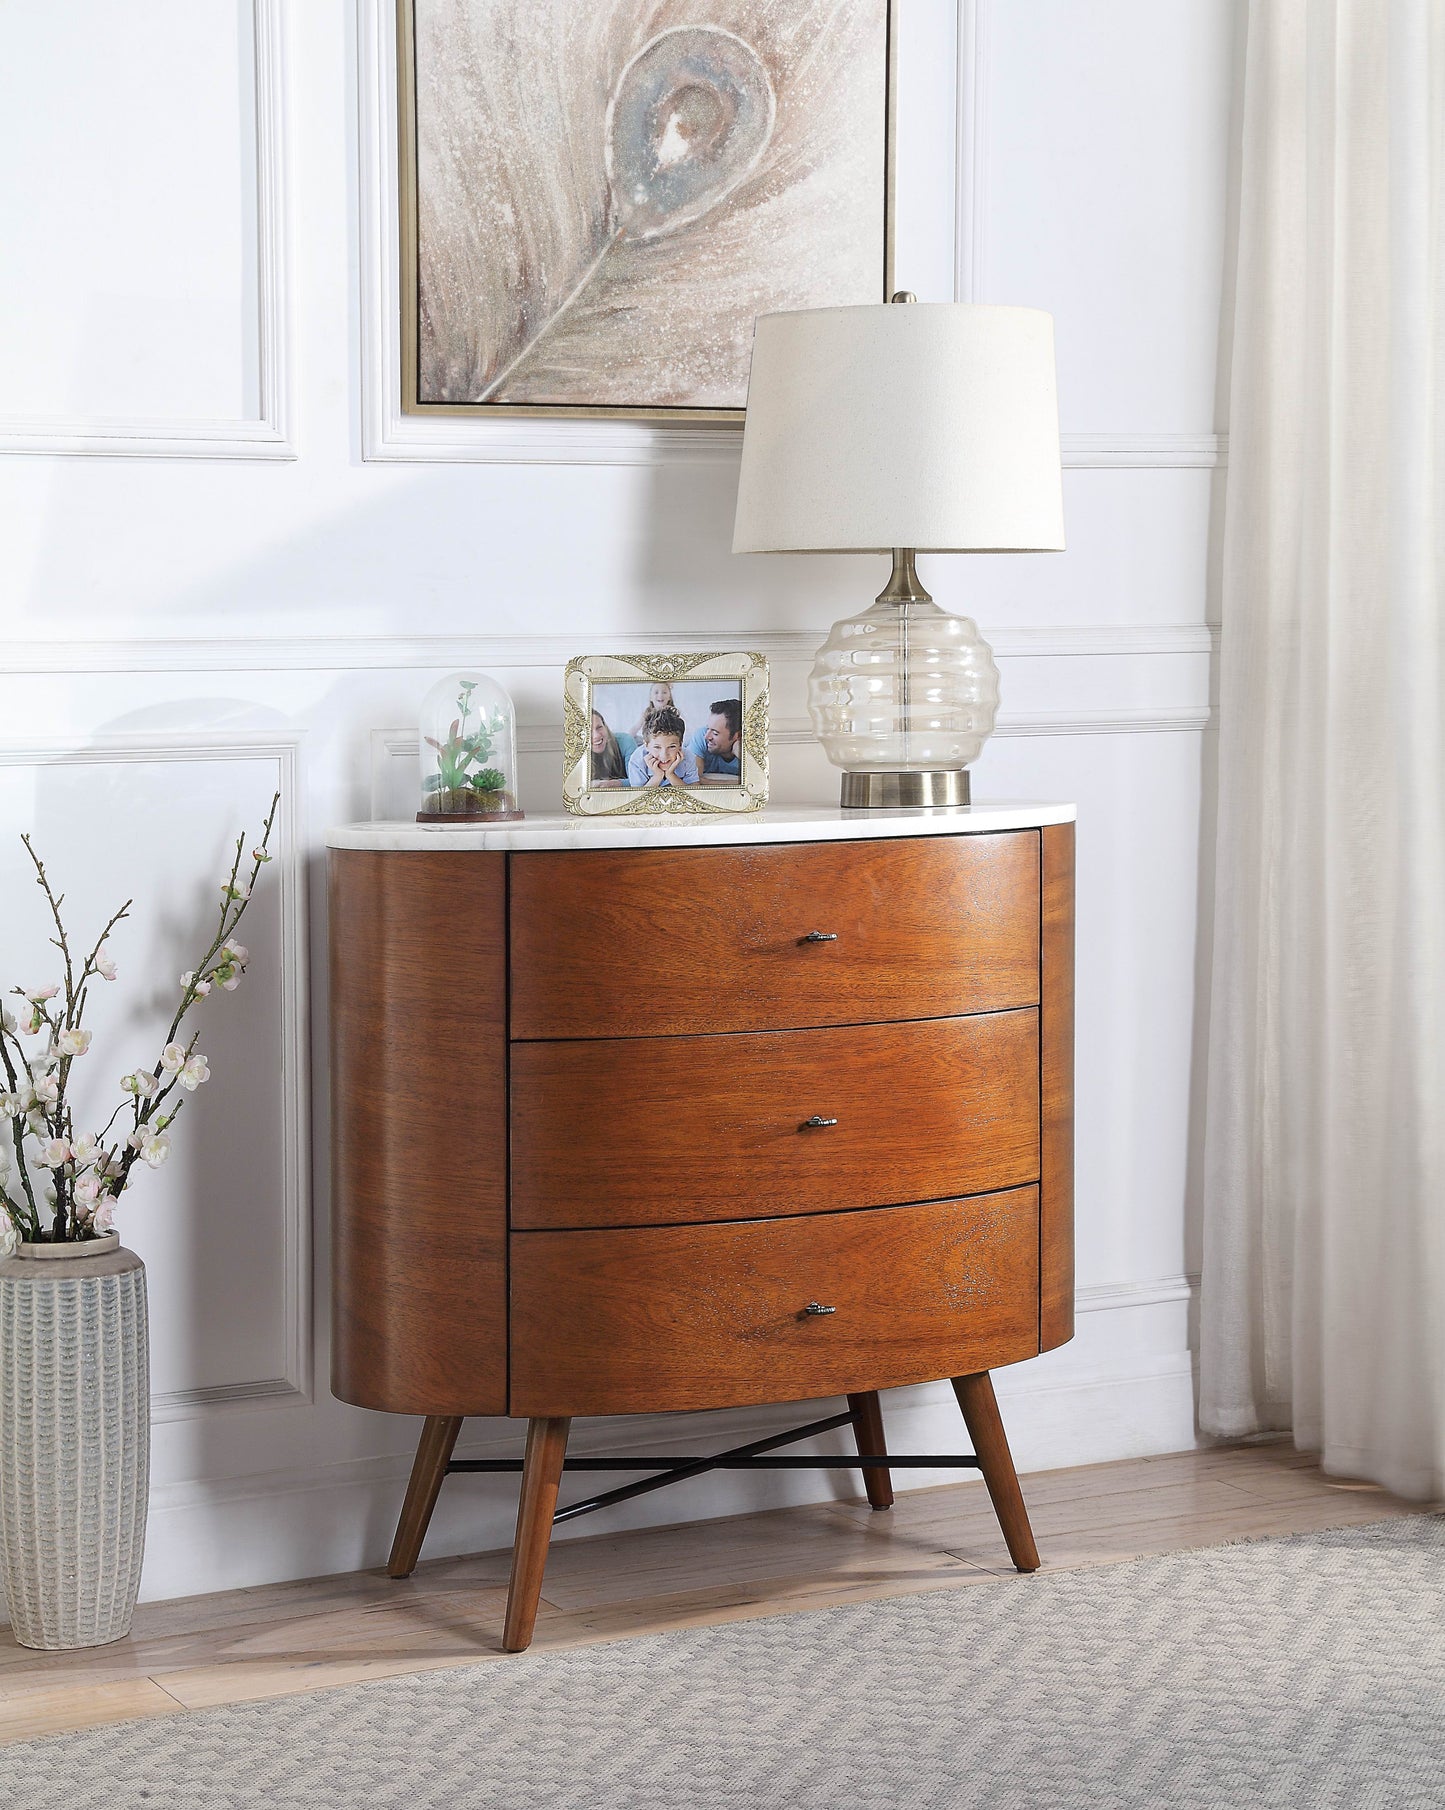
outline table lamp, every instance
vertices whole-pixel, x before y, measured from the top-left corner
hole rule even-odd
[[[1038,310],[991,305],[919,304],[905,291],[889,303],[761,315],[756,321],[734,535],[733,552],[891,552],[893,575],[870,609],[833,625],[809,679],[809,714],[831,762],[843,770],[843,807],[953,807],[969,803],[968,771],[993,728],[998,702],[998,669],[974,622],[940,610],[916,577],[915,551],[1061,550],[1064,545],[1052,317]]]

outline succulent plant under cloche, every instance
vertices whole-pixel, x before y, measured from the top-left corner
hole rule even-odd
[[[519,820],[523,815],[516,792],[515,718],[511,700],[505,689],[484,674],[451,674],[428,693],[423,705],[420,724],[421,804],[416,819],[426,822]]]

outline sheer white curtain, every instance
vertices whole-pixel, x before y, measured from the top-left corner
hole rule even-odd
[[[1219,818],[1205,1175],[1201,1420],[1223,1435],[1286,1427],[1334,1473],[1368,1477],[1416,1498],[1445,1495],[1445,546],[1445,267],[1445,0],[1251,0],[1248,24],[1223,573]]]

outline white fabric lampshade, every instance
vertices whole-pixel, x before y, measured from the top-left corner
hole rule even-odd
[[[896,303],[768,314],[756,320],[733,551],[884,551],[894,548],[965,551],[1058,550],[1064,546],[1052,316],[1040,310],[991,305]]]

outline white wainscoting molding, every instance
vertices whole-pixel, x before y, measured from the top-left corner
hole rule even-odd
[[[1195,1302],[1199,1296],[1200,1274],[1192,1273],[1149,1281],[1082,1286],[1076,1290],[1075,1309],[1078,1314],[1129,1308]]]
[[[954,300],[971,303],[988,300],[986,227],[988,178],[989,64],[992,0],[958,0],[956,95],[954,263]],[[1227,436],[1211,433],[1065,433],[1060,436],[1064,468],[1212,468],[1227,461]]]
[[[993,733],[995,737],[1036,736],[1072,736],[1098,734],[1191,733],[1206,730],[1213,720],[1212,708],[1206,704],[1178,706],[1153,706],[1091,711],[1042,711],[1000,714]]]
[[[1100,735],[1104,734],[1200,733],[1212,724],[1212,709],[1206,704],[1179,706],[1131,708],[1103,711],[1043,711],[1000,714],[993,733],[995,737]],[[371,731],[370,816],[373,821],[387,819],[386,800],[397,793],[389,768],[391,762],[410,762],[414,771],[420,749],[417,730],[409,728]],[[560,762],[563,749],[561,724],[517,725],[518,755],[555,755]],[[774,746],[804,746],[817,738],[808,719],[779,717],[770,724],[769,739]]]
[[[981,202],[987,188],[987,84],[985,78],[989,17],[988,0],[958,0],[956,94],[955,198],[954,247],[954,300],[974,304],[985,294],[984,212]]]
[[[123,419],[96,417],[7,417],[0,413],[0,454],[47,454],[208,459],[294,459],[290,370],[288,235],[286,188],[287,92],[284,13],[287,0],[253,0],[257,289],[259,416],[251,420]]]
[[[282,1256],[284,1348],[279,1376],[235,1379],[222,1384],[156,1393],[151,1402],[156,1422],[194,1419],[203,1414],[266,1402],[296,1406],[311,1401],[313,1384],[309,1007],[306,850],[299,737],[224,732],[96,736],[83,742],[42,739],[0,743],[0,766],[36,766],[251,760],[274,763],[281,800],[273,842],[275,857],[272,870],[280,901],[281,961],[281,1036],[277,1059],[280,1080],[284,1245]]]
[[[456,635],[446,636],[151,638],[59,641],[11,640],[4,647],[5,672],[36,674],[166,672],[228,672],[511,669],[562,667],[580,649],[578,636]],[[1002,659],[1206,655],[1217,649],[1219,631],[1203,624],[1163,624],[985,627],[983,631],[995,654]],[[612,652],[630,655],[667,651],[750,650],[765,653],[771,661],[812,665],[822,629],[814,633],[683,631],[650,634],[605,632],[596,637]]]
[[[1228,436],[1214,433],[1190,434],[1074,434],[1062,434],[1063,464],[1066,468],[1152,469],[1157,468],[1212,468],[1227,463]]]
[[[361,250],[361,456],[384,462],[645,465],[676,462],[727,463],[738,460],[741,428],[680,423],[674,427],[606,420],[488,419],[468,416],[424,417],[404,412],[401,405],[400,272],[394,0],[358,0],[359,237]],[[960,299],[972,299],[981,289],[983,214],[976,201],[984,178],[983,66],[980,52],[986,36],[986,0],[960,0],[955,285]],[[1210,467],[1222,461],[1223,441],[1212,433],[1188,435],[1063,434],[1064,467]]]

